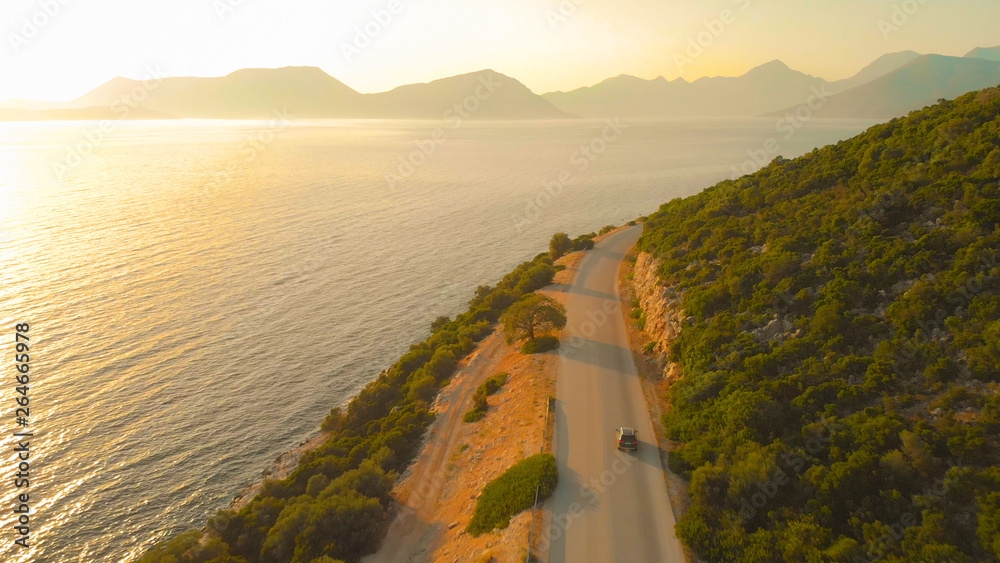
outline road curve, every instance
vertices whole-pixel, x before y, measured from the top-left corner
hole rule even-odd
[[[642,233],[641,225],[619,231],[603,239],[581,260],[573,283],[562,288],[567,294],[568,320],[560,353],[555,416],[555,448],[560,480],[552,502],[552,516],[540,543],[548,549],[550,563],[642,563],[687,561],[674,530],[675,523],[652,425],[629,344],[618,295],[618,275],[621,261]],[[621,425],[636,428],[640,442],[638,453],[619,452],[614,442],[613,430]]]

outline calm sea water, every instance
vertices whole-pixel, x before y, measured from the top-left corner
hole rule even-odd
[[[104,134],[92,123],[0,124],[0,331],[11,355],[14,323],[31,324],[31,452],[32,549],[12,550],[13,466],[13,371],[8,361],[2,392],[3,464],[0,559],[20,561],[128,561],[167,536],[201,524],[281,453],[311,435],[330,408],[343,404],[415,341],[424,338],[434,317],[460,312],[477,285],[494,282],[515,265],[544,250],[553,232],[582,233],[649,213],[671,198],[688,195],[729,176],[774,136],[786,158],[849,137],[871,124],[866,122],[812,122],[789,140],[777,133],[771,120],[630,122],[618,133],[600,121],[465,124],[433,134],[439,124],[415,122],[330,122],[282,124],[201,121],[117,123]]]

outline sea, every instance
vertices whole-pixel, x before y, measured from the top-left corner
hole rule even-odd
[[[496,122],[358,121],[204,120],[0,123],[0,339],[5,357],[1,394],[0,560],[43,562],[131,562],[157,542],[199,526],[260,475],[278,455],[314,435],[330,409],[344,404],[414,343],[425,338],[435,317],[462,312],[477,286],[496,283],[508,270],[544,251],[553,232],[578,235],[647,215],[664,203],[756,169],[778,155],[791,158],[856,135],[874,122],[815,119],[793,130],[771,119],[579,120]],[[29,343],[28,415],[18,422],[15,361],[17,324]],[[28,494],[27,548],[15,545],[19,494]],[[27,486],[15,487],[21,442],[28,442]]]

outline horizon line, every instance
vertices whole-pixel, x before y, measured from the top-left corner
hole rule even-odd
[[[360,94],[367,95],[389,92],[399,87],[429,83],[450,78],[489,71],[497,73],[518,81],[536,95],[541,96],[552,93],[564,93],[595,86],[611,79],[626,76],[632,77],[646,81],[653,81],[661,78],[670,83],[681,81],[691,83],[708,78],[739,78],[758,68],[777,62],[791,70],[830,82],[847,79],[857,75],[862,70],[884,56],[907,52],[914,52],[921,56],[934,55],[957,58],[963,58],[976,49],[989,49],[994,47],[977,46],[966,51],[966,55],[946,55],[938,53],[920,53],[911,49],[887,52],[862,66],[852,74],[842,78],[830,79],[793,68],[779,58],[772,59],[755,64],[740,74],[734,76],[705,74],[696,78],[688,79],[681,75],[669,80],[664,73],[650,78],[635,74],[623,73],[607,77],[596,82],[572,88],[537,92],[515,76],[497,70],[491,67],[434,78],[423,82],[410,82],[394,86],[386,90],[364,92],[354,88],[321,66],[304,64],[294,64],[272,67],[243,67],[234,69],[223,75],[198,75],[194,74],[139,78],[117,75],[99,82],[74,98],[57,100],[15,97],[0,100],[0,104],[13,101],[23,101],[49,103],[65,103],[73,101],[114,80],[119,79],[138,81],[173,78],[224,78],[238,72],[248,70],[279,70],[291,68],[312,68],[317,69]]]

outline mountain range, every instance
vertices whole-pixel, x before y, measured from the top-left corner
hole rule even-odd
[[[121,116],[140,119],[155,117],[221,119],[268,119],[279,111],[294,118],[427,119],[540,119],[573,117],[556,108],[515,79],[488,69],[420,84],[405,85],[386,92],[371,94],[361,94],[316,67],[287,67],[275,69],[242,69],[223,77],[172,77],[143,81],[117,77],[74,100],[61,103],[50,103],[15,100],[0,105],[0,119],[90,119],[95,115],[108,114],[108,107]]]
[[[937,55],[923,55],[910,51],[886,54],[849,78],[832,82],[799,72],[776,60],[755,68],[742,76],[734,78],[705,77],[689,83],[681,79],[668,81],[660,77],[649,81],[626,75],[608,79],[596,85],[567,92],[553,92],[542,95],[557,107],[569,113],[586,117],[646,117],[657,118],[694,116],[715,117],[740,117],[794,113],[799,106],[811,103],[810,114],[820,116],[882,119],[900,116],[934,103],[941,98],[953,98],[970,91],[1000,84],[1000,64],[988,57],[1000,55],[999,48],[977,49],[962,58]]]
[[[859,117],[880,119],[898,117],[923,108],[940,99],[952,99],[971,91],[982,89],[1000,84],[1000,62],[967,57],[963,58],[934,55],[925,55],[906,64],[900,68],[876,79],[831,97],[823,106],[813,112],[814,117]],[[781,115],[796,109],[787,108],[773,115]]]
[[[647,79],[626,75],[610,78],[592,86],[537,95],[518,80],[489,69],[369,94],[360,93],[315,66],[239,70],[223,77],[170,77],[147,82],[117,77],[74,100],[59,103],[12,100],[0,103],[0,121],[28,120],[161,119],[178,118],[265,119],[280,111],[296,119],[349,118],[372,119],[560,119],[576,117],[598,118],[743,117],[787,114],[810,102],[812,116],[884,119],[900,116],[945,98],[1000,84],[1000,47],[974,49],[962,58],[903,51],[884,55],[847,79],[831,81],[799,72],[776,60],[759,66],[738,77],[706,77],[690,82],[681,78],[669,81],[662,77]]]

